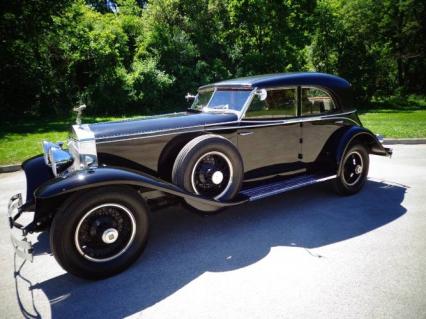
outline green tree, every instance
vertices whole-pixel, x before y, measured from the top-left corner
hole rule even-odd
[[[358,0],[347,1],[339,0],[326,0],[319,2],[316,12],[316,25],[310,48],[310,62],[314,69],[327,72],[339,74],[352,82],[355,92],[355,97],[361,102],[367,101],[374,95],[385,95],[392,94],[399,86],[404,92],[424,93],[426,88],[424,78],[425,60],[425,24],[424,3],[417,0],[396,1]]]
[[[230,60],[229,68],[237,75],[243,75],[275,72],[296,71],[304,70],[305,62],[304,48],[309,44],[308,32],[312,23],[311,15],[315,7],[315,1],[272,1],[246,0],[240,1],[234,0],[227,3],[228,23],[224,25],[226,29],[222,30],[223,34],[223,42]]]

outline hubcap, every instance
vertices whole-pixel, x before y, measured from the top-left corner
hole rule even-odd
[[[75,246],[77,250],[84,258],[94,262],[104,262],[112,260],[118,257],[128,250],[134,239],[136,232],[136,224],[134,216],[128,208],[119,204],[111,203],[97,206],[89,211],[82,217],[77,226],[74,237]]]
[[[355,173],[357,174],[361,174],[362,170],[362,166],[361,165],[357,165],[355,168]]]
[[[231,185],[233,176],[233,170],[231,162],[225,154],[217,151],[213,151],[205,154],[200,157],[195,164],[192,171],[191,180],[192,187],[195,193],[210,198],[218,199],[224,195],[227,192]]]
[[[364,168],[363,160],[362,156],[359,152],[355,151],[349,154],[346,158],[343,167],[343,178],[345,182],[348,186],[352,186],[359,182],[361,179]]]
[[[118,236],[118,232],[117,230],[113,228],[108,228],[110,229],[105,230],[102,235],[102,241],[107,244],[109,244],[113,243],[117,240]]]
[[[224,177],[222,172],[218,171],[217,171],[213,173],[212,178],[213,183],[217,185],[221,183],[222,182]]]

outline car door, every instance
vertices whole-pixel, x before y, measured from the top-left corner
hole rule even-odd
[[[260,178],[288,172],[292,172],[300,168],[300,163],[298,156],[301,150],[300,142],[301,132],[300,124],[297,121],[297,87],[287,87],[285,88],[278,88],[268,89],[266,98],[262,101],[259,96],[254,95],[253,99],[247,109],[240,123],[238,131],[238,146],[243,159],[246,180],[256,178]]]
[[[343,125],[343,121],[337,118],[333,115],[338,115],[339,111],[338,106],[329,93],[322,89],[314,87],[300,87],[301,120],[303,121],[302,132],[302,161],[307,165],[316,161],[326,143],[329,139],[331,135]]]

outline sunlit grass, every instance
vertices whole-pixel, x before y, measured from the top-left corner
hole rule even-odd
[[[2,123],[0,129],[0,165],[15,164],[20,163],[25,159],[41,153],[41,144],[43,140],[55,141],[66,141],[69,134],[70,126],[75,123],[73,119],[69,119],[64,121],[46,120],[35,120],[18,123]],[[82,122],[89,123],[126,119],[124,117],[85,117]]]
[[[389,110],[382,109],[378,110],[372,110],[367,113],[361,114],[360,117],[363,125],[375,133],[390,138],[426,138],[426,110],[419,110],[395,112],[395,110]]]

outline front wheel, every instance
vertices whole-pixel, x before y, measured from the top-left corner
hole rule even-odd
[[[74,275],[88,279],[98,279],[108,277],[121,272],[129,266],[139,257],[143,250],[146,242],[148,231],[148,221],[147,208],[138,194],[130,188],[124,187],[105,187],[89,191],[83,194],[78,193],[71,197],[58,212],[54,218],[50,232],[50,243],[53,254],[60,265],[66,270]]]
[[[358,144],[349,148],[345,154],[342,160],[339,172],[334,182],[334,188],[337,193],[343,195],[351,195],[359,192],[362,188],[366,181],[369,169],[369,155],[366,149],[363,145]]]

